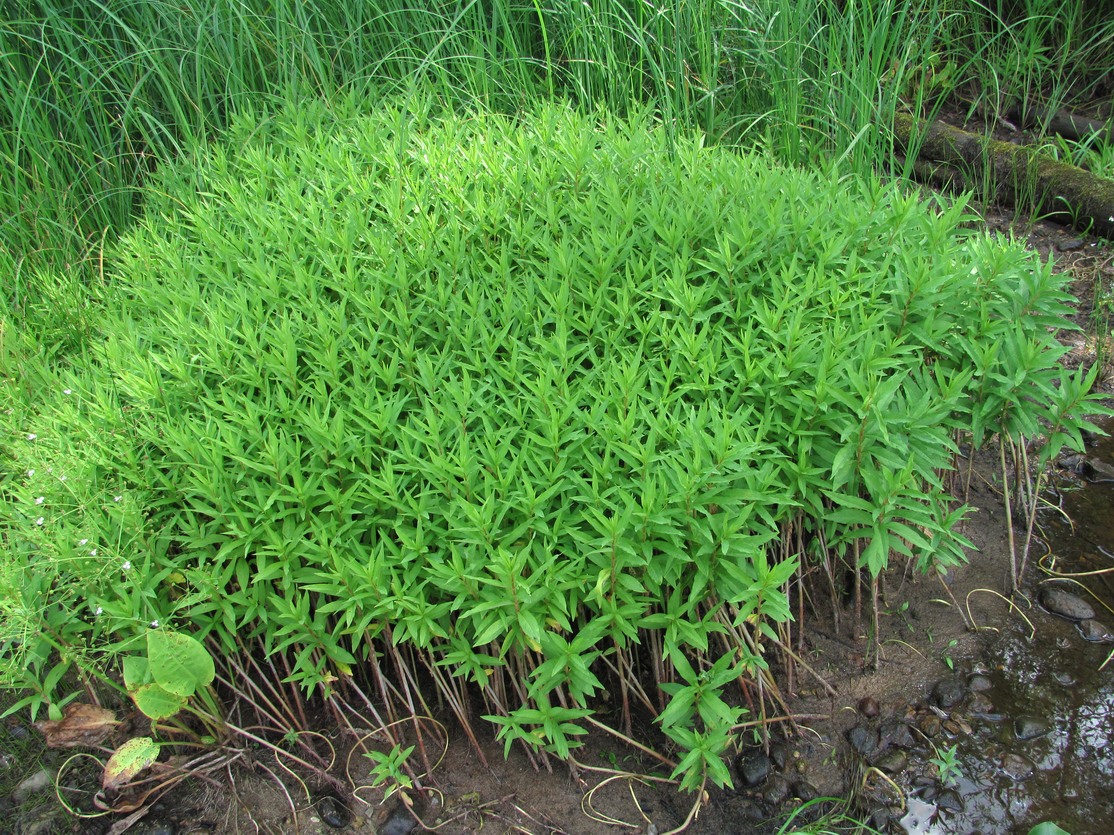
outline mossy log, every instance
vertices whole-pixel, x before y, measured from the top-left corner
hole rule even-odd
[[[1049,131],[1074,141],[1097,139],[1106,143],[1114,142],[1114,120],[1101,121],[1078,115],[1065,110],[1054,110],[1038,107],[1031,107],[1027,110],[1018,105],[1010,111],[1010,117],[1019,121],[1027,127],[1044,127]]]
[[[999,197],[1040,215],[1114,240],[1114,180],[1100,177],[1077,167],[1045,157],[1031,147],[1015,145],[958,129],[938,121],[926,126],[906,114],[898,114],[894,120],[895,143],[907,155],[913,148],[920,160],[940,162],[963,173],[969,187],[986,181],[997,187]]]

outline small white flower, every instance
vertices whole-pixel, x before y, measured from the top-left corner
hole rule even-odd
[[[973,267],[971,270],[971,275],[977,275],[978,271],[977,267]]]
[[[36,519],[35,524],[38,526],[42,526],[44,523],[44,517],[41,516]]]
[[[159,621],[157,619],[152,621],[151,620],[150,626],[157,629],[159,625]]]
[[[63,394],[68,396],[68,395],[72,394],[72,390],[68,388],[67,388],[63,390]]]
[[[28,441],[32,441],[36,439],[37,438],[37,434],[33,433],[28,433],[26,437]]]
[[[90,555],[92,556],[96,556],[97,554],[97,549],[95,548],[90,550]]]
[[[122,495],[115,495],[113,501],[116,502],[120,502],[122,499]]]
[[[1114,216],[1112,216],[1107,219],[1111,222],[1114,223]]]
[[[88,542],[89,540],[86,538],[84,538],[79,541],[79,547],[85,546]]]
[[[95,616],[100,616],[103,612],[103,607],[99,606],[98,606],[95,611]]]
[[[40,496],[35,499],[35,504],[37,505],[41,505],[45,502],[45,498],[44,496]]]
[[[26,472],[28,477],[33,477],[35,473],[35,469],[30,469]]]
[[[122,566],[122,570],[126,572],[127,571],[131,569],[132,565],[130,561],[130,560],[124,562]]]
[[[67,481],[68,477],[68,476],[65,475],[61,475],[60,477],[60,481],[63,482]]]

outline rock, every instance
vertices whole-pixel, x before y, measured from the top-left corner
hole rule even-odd
[[[848,730],[847,739],[852,749],[865,758],[869,758],[878,751],[880,744],[880,736],[877,730],[862,725],[858,725]]]
[[[33,795],[44,792],[51,788],[53,781],[51,774],[45,769],[41,769],[19,783],[12,792],[12,799],[18,806]]]
[[[1084,244],[1083,240],[1078,238],[1070,238],[1070,239],[1058,241],[1056,244],[1056,249],[1061,252],[1069,252],[1081,250],[1083,248]]]
[[[897,774],[904,771],[908,764],[909,756],[904,751],[895,749],[890,751],[875,761],[874,766],[888,774]]]
[[[129,828],[127,831],[130,835],[176,835],[177,830],[174,824],[168,821],[143,819]]]
[[[1086,460],[1085,465],[1088,475],[1092,481],[1102,481],[1114,479],[1114,465],[1095,457],[1091,457]]]
[[[1013,753],[1006,753],[1001,756],[999,762],[1000,768],[1005,775],[1016,781],[1023,781],[1031,777],[1035,771],[1035,766],[1029,759],[1019,754]]]
[[[880,707],[878,701],[872,696],[867,695],[858,701],[858,710],[860,714],[866,718],[871,719],[876,718],[880,712]]]
[[[975,693],[970,697],[967,708],[970,714],[979,718],[983,718],[987,714],[994,713],[994,706],[991,700],[983,693]]]
[[[1086,458],[1083,454],[1075,453],[1061,456],[1055,463],[1060,468],[1078,475],[1083,475],[1086,471]]]
[[[1074,676],[1069,673],[1063,672],[1054,673],[1054,680],[1061,686],[1065,688],[1071,688],[1075,686],[1077,682]]]
[[[935,685],[932,691],[931,698],[932,703],[941,709],[948,710],[959,704],[966,698],[967,692],[966,684],[956,676],[939,680]]]
[[[926,737],[933,738],[939,735],[942,729],[941,719],[933,714],[925,714],[918,722],[917,727]]]
[[[396,802],[392,810],[377,831],[378,835],[408,835],[417,830],[418,823],[402,802]]]
[[[778,742],[770,744],[770,750],[769,755],[775,767],[779,770],[784,770],[787,761],[788,753],[787,747],[784,743]]]
[[[981,674],[973,674],[968,680],[967,686],[969,690],[975,693],[982,693],[992,688],[992,682],[988,676]]]
[[[792,797],[798,800],[802,803],[807,803],[815,799],[820,796],[817,788],[807,781],[802,780],[793,784],[791,791]]]
[[[1014,733],[1016,738],[1023,741],[1040,737],[1050,733],[1052,728],[1048,723],[1038,718],[1029,716],[1019,716],[1014,721]]]
[[[740,753],[736,759],[735,764],[736,772],[743,788],[752,788],[763,784],[771,773],[773,766],[771,759],[759,748],[748,748]]]
[[[771,774],[768,779],[765,787],[762,792],[762,799],[771,806],[779,806],[790,796],[790,784],[788,780],[779,774]]]
[[[1042,585],[1038,593],[1038,600],[1043,607],[1051,613],[1070,620],[1079,621],[1092,619],[1096,616],[1093,608],[1081,598],[1055,585]]]
[[[944,789],[937,794],[934,801],[938,809],[955,813],[962,812],[964,808],[963,800],[958,793],[951,789]]]
[[[883,743],[895,746],[904,749],[910,749],[915,747],[916,742],[908,725],[904,722],[895,720],[891,720],[882,724],[881,735]]]
[[[1114,643],[1114,635],[1109,628],[1100,622],[1092,618],[1083,620],[1077,623],[1077,627],[1084,639],[1091,642],[1106,643]]]
[[[317,805],[317,811],[323,823],[332,828],[341,829],[347,826],[351,821],[351,814],[346,805],[333,795],[326,795],[320,799]]]

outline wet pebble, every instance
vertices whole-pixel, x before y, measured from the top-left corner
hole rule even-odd
[[[863,697],[858,703],[858,709],[860,714],[866,718],[871,719],[876,718],[880,712],[880,707],[876,698],[868,695]]]
[[[1081,250],[1085,244],[1081,238],[1069,238],[1069,239],[1058,241],[1056,244],[1056,249],[1061,252],[1069,252]]]
[[[917,727],[926,737],[933,738],[939,735],[942,729],[941,719],[933,714],[925,714],[918,722]]]
[[[889,744],[900,748],[907,749],[913,748],[916,743],[911,730],[905,722],[894,720],[883,723],[881,730],[882,739]]]
[[[780,770],[784,770],[787,762],[788,752],[787,746],[783,743],[779,742],[775,742],[770,745],[769,755],[775,767]]]
[[[1035,771],[1035,766],[1029,759],[1019,754],[1013,753],[1005,753],[1000,757],[999,764],[1003,773],[1015,781],[1023,781],[1031,777]]]
[[[1037,738],[1048,734],[1051,730],[1051,726],[1046,722],[1038,718],[1029,716],[1019,716],[1014,721],[1014,733],[1017,739],[1022,741]]]
[[[391,812],[377,831],[378,835],[408,835],[416,830],[417,822],[403,803],[396,803]]]
[[[980,716],[994,712],[994,706],[991,700],[983,693],[973,693],[968,704],[968,710],[972,716]]]
[[[1114,633],[1111,633],[1110,629],[1100,622],[1093,619],[1086,619],[1077,623],[1077,627],[1084,639],[1091,642],[1110,643],[1114,643]]]
[[[987,676],[983,674],[973,674],[968,680],[968,689],[975,693],[981,693],[991,689],[993,685],[991,679]]]
[[[770,775],[762,792],[762,797],[765,802],[772,806],[779,806],[789,797],[791,786],[788,780],[779,774]]]
[[[964,808],[963,800],[958,793],[951,789],[944,789],[938,793],[934,799],[934,802],[938,809],[955,813],[962,812]]]
[[[749,748],[740,753],[735,762],[736,772],[743,788],[752,788],[763,784],[771,773],[773,764],[771,760],[760,748]]]
[[[867,759],[878,751],[880,744],[879,732],[875,729],[861,725],[857,725],[848,731],[847,738],[850,745],[854,751]]]
[[[351,815],[346,805],[334,796],[327,795],[318,802],[317,811],[322,821],[329,827],[339,829],[346,827],[351,822]]]
[[[1081,621],[1093,619],[1095,615],[1093,608],[1081,598],[1054,585],[1044,585],[1039,589],[1038,598],[1041,605],[1051,613],[1070,620]]]
[[[792,785],[791,793],[792,797],[804,803],[811,801],[819,797],[819,790],[808,781],[798,781]]]
[[[901,750],[890,750],[873,763],[875,767],[888,774],[896,774],[904,771],[908,764],[909,758],[907,753]]]
[[[938,707],[945,710],[951,709],[962,702],[967,694],[966,684],[958,678],[952,677],[939,680],[932,689],[931,702]]]
[[[1054,674],[1054,679],[1061,687],[1070,688],[1076,685],[1076,679],[1071,674],[1064,672],[1059,672]]]

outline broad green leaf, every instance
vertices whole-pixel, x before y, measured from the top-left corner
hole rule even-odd
[[[161,720],[175,715],[185,706],[187,699],[164,689],[155,682],[138,688],[131,695],[137,706],[147,717],[153,720]]]
[[[169,692],[185,698],[192,696],[198,688],[204,687],[211,683],[215,676],[214,662],[205,647],[190,636],[169,630],[152,629],[147,632],[148,660],[151,675],[156,683]]]

